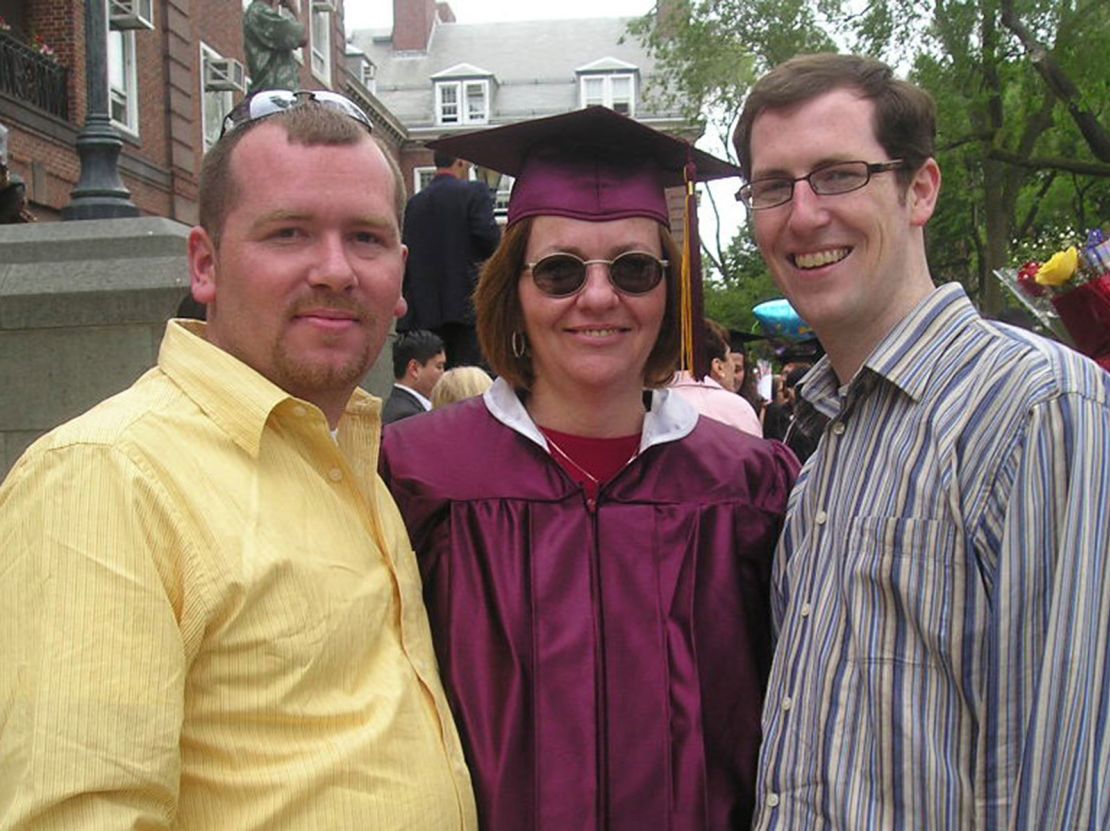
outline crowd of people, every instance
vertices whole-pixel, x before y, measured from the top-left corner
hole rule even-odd
[[[734,136],[739,168],[602,107],[439,139],[433,145],[463,233],[483,238],[459,256],[474,306],[429,325],[406,313],[419,262],[400,173],[360,108],[333,92],[264,91],[238,105],[202,165],[199,224],[187,238],[191,287],[206,319],[169,321],[156,365],[130,388],[42,437],[20,458],[0,490],[0,828],[797,829],[1110,828],[1110,745],[1110,375],[1070,349],[980,317],[958,284],[933,285],[923,237],[941,187],[933,100],[875,59],[815,54],[781,63],[751,88]],[[667,191],[694,171],[700,180],[739,175],[755,238],[777,285],[815,331],[827,354],[783,368],[781,392],[762,399],[741,341],[688,313],[695,279],[671,233]],[[481,193],[462,185],[460,158],[515,176],[505,231],[493,242]],[[398,319],[407,322],[393,349],[395,385],[385,405],[357,387]]]

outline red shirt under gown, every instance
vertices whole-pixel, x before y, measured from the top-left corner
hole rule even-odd
[[[381,471],[400,508],[417,553],[440,670],[466,750],[483,829],[560,831],[748,828],[753,806],[762,699],[772,651],[769,600],[769,566],[798,463],[784,445],[755,438],[698,415],[670,392],[655,392],[638,455],[601,488],[595,507],[548,453],[544,438],[508,385],[499,380],[486,396],[389,425],[383,437]]]

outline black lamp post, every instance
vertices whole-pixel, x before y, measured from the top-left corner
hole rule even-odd
[[[135,217],[140,215],[118,173],[118,158],[123,144],[117,130],[111,124],[108,106],[107,47],[107,26],[104,0],[86,0],[85,27],[87,111],[85,124],[76,141],[77,152],[81,163],[80,179],[72,192],[72,202],[62,210],[62,220],[75,220]]]

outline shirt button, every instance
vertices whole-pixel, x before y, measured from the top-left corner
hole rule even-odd
[[[825,524],[828,519],[828,514],[823,510],[819,510],[816,514],[814,520],[816,524],[821,525]]]
[[[793,703],[792,698],[788,696],[783,699],[781,703],[781,707],[783,711],[788,711],[792,709]]]
[[[328,475],[331,480],[335,482],[341,481],[343,477],[342,471],[338,468],[333,468],[328,471]]]
[[[770,793],[766,799],[766,803],[769,808],[776,808],[780,803],[780,798],[778,794],[774,793]]]
[[[808,601],[802,604],[800,611],[800,615],[804,618],[807,617],[811,614],[812,608],[811,604]]]
[[[833,424],[832,429],[833,433],[838,436],[842,435],[845,431],[845,425],[841,422],[838,421]]]
[[[307,415],[307,410],[304,406],[298,405],[293,408],[293,414],[298,417],[303,417]]]

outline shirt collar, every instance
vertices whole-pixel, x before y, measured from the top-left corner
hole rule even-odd
[[[700,381],[696,381],[689,371],[683,370],[675,374],[670,384],[671,387],[694,387],[724,390],[725,388],[715,381],[711,376],[707,375]]]
[[[652,393],[651,409],[645,415],[639,450],[640,454],[653,445],[681,439],[690,433],[696,425],[698,417],[697,411],[681,397],[666,389],[654,389]],[[532,420],[516,391],[502,378],[498,378],[490,389],[483,394],[484,403],[493,417],[546,450],[548,446],[546,439]]]
[[[158,367],[222,429],[241,447],[255,458],[258,454],[263,432],[271,413],[284,405],[310,407],[327,429],[326,417],[314,404],[295,398],[234,356],[209,342],[205,338],[206,324],[198,321],[170,320],[167,325],[158,358]],[[345,410],[345,415],[378,417],[381,402],[361,389],[356,389]]]
[[[881,379],[894,385],[916,402],[924,396],[929,379],[941,356],[958,334],[979,315],[959,283],[948,283],[932,291],[883,338],[865,361],[860,371],[842,389],[847,393],[861,393]],[[839,402],[841,386],[826,354],[801,381],[801,397],[825,416],[834,417],[840,409]]]
[[[430,411],[432,408],[432,402],[418,391],[406,385],[395,382],[394,386],[403,390],[409,393],[416,398],[426,411]]]

